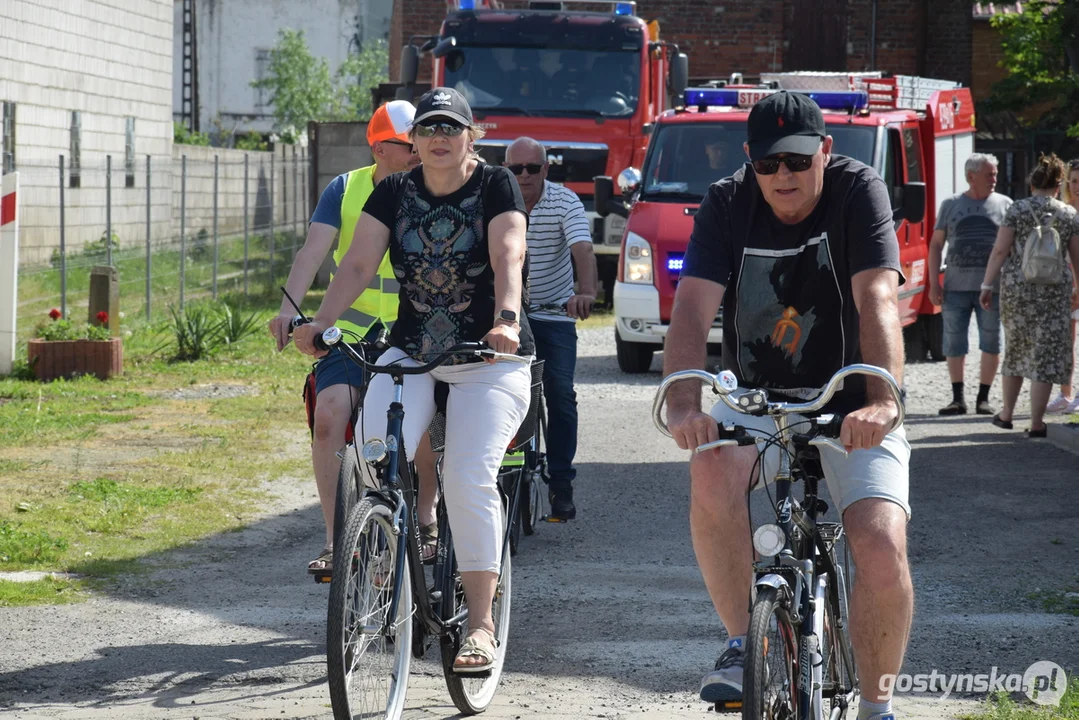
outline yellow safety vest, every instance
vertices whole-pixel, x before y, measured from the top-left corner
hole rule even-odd
[[[380,264],[376,275],[351,307],[344,312],[335,325],[343,331],[350,331],[363,337],[379,319],[388,329],[398,317],[400,284],[394,276],[388,251]],[[341,206],[341,223],[338,245],[333,255],[335,272],[350,245],[357,221],[368,198],[374,189],[373,177],[377,166],[374,165],[349,172]]]

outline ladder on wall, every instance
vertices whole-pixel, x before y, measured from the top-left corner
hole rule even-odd
[[[199,131],[198,67],[198,53],[195,0],[183,0],[182,21],[182,92],[181,122],[191,131]]]

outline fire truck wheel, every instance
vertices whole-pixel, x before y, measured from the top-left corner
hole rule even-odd
[[[627,342],[622,340],[616,328],[615,332],[616,348],[616,355],[619,368],[623,373],[638,374],[648,372],[650,368],[655,350],[655,346],[650,344]]]
[[[945,357],[943,351],[943,318],[942,314],[937,314],[933,315],[925,315],[921,320],[925,327],[925,334],[927,343],[927,347],[930,359],[935,362],[945,361]]]
[[[926,329],[921,318],[918,321],[904,328],[903,332],[905,351],[905,358],[908,363],[915,363],[924,362],[927,354]]]

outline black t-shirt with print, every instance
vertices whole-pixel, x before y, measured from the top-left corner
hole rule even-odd
[[[850,279],[859,272],[879,267],[901,272],[899,249],[887,187],[874,170],[855,160],[834,154],[825,172],[822,197],[808,218],[792,226],[780,222],[764,199],[750,164],[711,186],[696,215],[681,276],[703,278],[724,285],[723,364],[746,386],[767,388],[769,395],[798,402],[815,398],[834,373],[845,365],[861,362],[858,316]],[[865,377],[851,376],[826,409],[833,412],[848,412],[865,404]]]
[[[389,254],[394,273],[400,284],[399,315],[390,332],[390,343],[412,356],[438,352],[461,342],[479,342],[493,328],[495,313],[495,279],[489,256],[488,233],[489,221],[503,212],[518,210],[527,217],[524,202],[514,176],[505,168],[479,163],[467,182],[455,192],[438,198],[429,193],[423,181],[422,166],[387,177],[374,189],[363,209],[390,229]],[[533,339],[522,307],[517,309],[521,331],[518,355],[534,355]],[[522,302],[527,302],[527,261],[522,276]]]

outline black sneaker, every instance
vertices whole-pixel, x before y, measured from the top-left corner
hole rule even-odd
[[[938,415],[945,416],[965,415],[967,412],[966,402],[953,400],[953,401],[943,408],[938,411]]]
[[[576,509],[573,500],[573,492],[571,487],[559,487],[555,486],[550,488],[549,493],[549,500],[551,508],[550,518],[557,520],[571,520],[575,518],[576,514]]]
[[[715,703],[740,702],[743,697],[743,690],[742,686],[745,658],[742,647],[730,647],[721,654],[717,660],[713,671],[703,677],[700,692],[700,698],[706,702]]]

